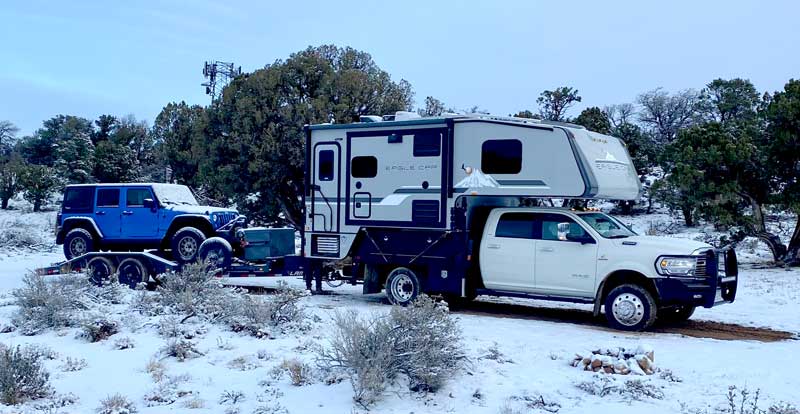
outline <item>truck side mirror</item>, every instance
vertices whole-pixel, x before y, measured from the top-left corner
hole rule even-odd
[[[145,198],[144,200],[143,198],[143,206],[152,210],[152,211],[156,211],[157,210],[156,205],[154,200],[149,198]]]
[[[568,236],[570,229],[570,223],[566,222],[561,222],[563,223],[558,223],[557,228],[557,234],[558,240],[562,241],[566,241],[568,240]]]

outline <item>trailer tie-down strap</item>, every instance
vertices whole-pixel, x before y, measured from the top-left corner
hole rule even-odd
[[[431,243],[421,252],[412,258],[409,262],[409,264],[413,263],[414,261],[423,255],[428,251],[435,245],[445,238],[446,237],[448,233],[444,232],[437,240],[432,243]]]
[[[379,246],[369,234],[367,230],[363,228],[363,231],[367,238],[369,239],[376,249],[379,255],[383,258],[386,263],[389,263],[389,261],[386,254],[382,252]]]

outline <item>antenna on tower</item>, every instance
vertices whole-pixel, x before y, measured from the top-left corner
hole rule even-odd
[[[233,62],[210,61],[206,61],[203,70],[203,75],[206,81],[200,85],[205,87],[205,93],[211,96],[212,102],[216,100],[224,87],[234,78],[242,74],[241,66],[235,67]]]

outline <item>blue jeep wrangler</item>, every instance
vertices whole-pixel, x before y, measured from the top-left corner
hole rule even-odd
[[[129,183],[124,184],[98,184],[70,185],[65,188],[62,209],[57,216],[56,231],[56,244],[63,244],[64,254],[68,260],[89,252],[105,250],[118,251],[130,251],[150,249],[171,250],[173,259],[182,264],[196,260],[199,247],[206,238],[220,236],[230,241],[234,240],[237,229],[244,226],[246,219],[235,210],[199,205],[189,188],[182,185],[150,183]]]

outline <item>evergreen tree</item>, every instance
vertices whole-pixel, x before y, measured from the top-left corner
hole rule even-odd
[[[576,102],[581,102],[582,97],[578,95],[578,90],[570,87],[559,87],[552,91],[548,90],[543,91],[537,99],[540,113],[543,119],[553,121],[565,121],[565,115],[567,110]]]
[[[425,117],[431,117],[440,116],[447,111],[443,102],[431,96],[427,96],[425,100],[425,107],[418,110],[419,115]]]
[[[23,165],[18,156],[13,154],[4,157],[0,163],[0,208],[7,209],[10,200],[16,196],[20,190],[19,177]]]
[[[19,186],[23,193],[23,197],[33,205],[33,211],[36,212],[40,211],[42,206],[47,202],[52,194],[60,185],[55,172],[54,168],[42,165],[29,164],[22,167],[19,173]]]
[[[585,109],[580,113],[578,117],[571,121],[574,123],[586,127],[588,130],[604,134],[610,134],[612,127],[611,123],[607,114],[598,107],[592,107]]]

